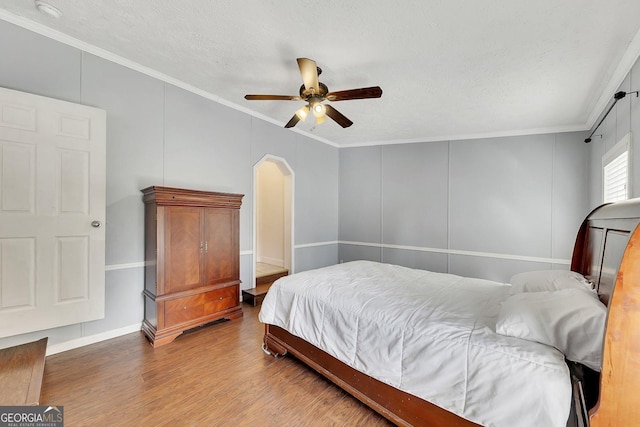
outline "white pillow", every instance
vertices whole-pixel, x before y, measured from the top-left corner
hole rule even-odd
[[[600,371],[602,356],[605,325],[607,310],[594,293],[577,288],[571,288],[558,291],[521,293],[510,296],[503,302],[495,328],[498,334],[529,340],[552,346],[564,353],[567,359],[581,363],[595,370]]]
[[[578,288],[592,290],[593,288],[591,284],[584,276],[576,272],[564,270],[543,270],[539,271],[532,271],[517,274],[511,277],[510,282],[512,286],[511,293],[514,294],[524,292],[556,291],[571,288]]]

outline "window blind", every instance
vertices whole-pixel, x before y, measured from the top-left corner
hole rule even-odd
[[[628,199],[630,194],[629,181],[629,163],[630,135],[627,134],[613,147],[603,156],[603,201],[606,203],[619,201]]]
[[[624,151],[604,167],[604,203],[626,200],[628,198],[627,189],[628,163],[628,151]]]

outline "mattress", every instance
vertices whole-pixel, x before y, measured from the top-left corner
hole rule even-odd
[[[399,389],[419,397],[471,421],[488,426],[565,426],[571,403],[571,387],[569,373],[563,354],[554,348],[538,343],[495,334],[495,324],[500,305],[509,293],[510,285],[490,281],[366,261],[355,261],[283,277],[274,283],[263,301],[259,317],[261,322],[278,326],[303,339],[357,370]]]

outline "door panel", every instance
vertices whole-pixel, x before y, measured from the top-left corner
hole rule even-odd
[[[238,279],[235,276],[237,270],[238,256],[238,246],[234,223],[237,221],[237,211],[226,209],[217,209],[209,208],[205,210],[205,261],[206,271],[205,284],[211,284]]]
[[[166,207],[165,214],[165,293],[176,292],[193,288],[201,284],[202,271],[201,248],[201,208],[187,207]]]
[[[57,237],[56,251],[54,283],[56,291],[56,296],[55,301],[58,303],[87,298],[89,293],[88,284],[88,274],[89,268],[87,256],[89,243],[87,236],[81,236],[79,237]]]
[[[59,185],[60,191],[60,213],[77,213],[86,214],[89,209],[89,172],[90,166],[88,153],[83,151],[59,150],[59,159],[60,181]]]
[[[35,202],[34,198],[35,182],[35,147],[23,144],[5,143],[0,150],[2,174],[1,180],[2,184],[2,202],[1,207],[2,211],[12,211],[28,213],[35,213]]]
[[[7,238],[5,239],[0,239],[0,265],[2,265],[0,279],[0,309],[14,308],[19,307],[33,307],[35,300],[35,267],[34,263],[35,257],[35,239],[31,238]]]
[[[53,99],[0,88],[0,251],[0,290],[2,294],[0,308],[0,337],[8,336],[104,318],[105,309],[105,226],[105,192],[106,114],[103,110]],[[91,227],[92,221],[99,221],[100,227]]]

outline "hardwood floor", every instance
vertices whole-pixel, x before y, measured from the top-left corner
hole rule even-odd
[[[154,349],[140,332],[47,357],[40,405],[64,405],[65,426],[113,426],[117,425],[140,426],[174,425],[191,426],[386,426],[391,423],[292,357],[274,358],[263,353],[260,349],[264,327],[257,319],[259,308],[243,304],[244,318],[208,326],[182,335],[171,344]]]

